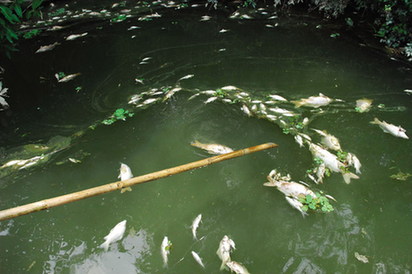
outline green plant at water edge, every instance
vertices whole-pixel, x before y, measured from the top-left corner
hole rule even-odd
[[[310,210],[315,211],[326,212],[330,212],[334,210],[333,206],[330,204],[329,199],[325,196],[324,196],[322,192],[317,192],[315,193],[316,197],[310,196],[312,195],[307,195],[304,197],[299,198],[299,200],[303,205],[302,210],[304,211],[308,211]]]
[[[10,55],[10,52],[16,50],[15,45],[20,35],[17,30],[19,24],[21,24],[23,20],[28,20],[32,18],[40,15],[40,6],[44,0],[34,0],[30,1],[20,0],[16,0],[8,2],[6,1],[0,3],[0,42],[2,46],[2,50],[6,52],[7,55]],[[32,32],[31,33],[23,38],[31,37],[36,33]]]
[[[123,120],[124,121],[129,117],[133,117],[134,115],[134,113],[129,112],[129,111],[122,108],[120,108],[116,110],[109,118],[102,121],[102,124],[109,125],[110,125],[119,120]]]

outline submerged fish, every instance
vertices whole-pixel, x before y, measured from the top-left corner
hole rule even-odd
[[[341,148],[339,141],[336,137],[332,135],[327,133],[326,131],[322,131],[317,129],[312,129],[320,135],[322,136],[322,138],[321,143],[326,147],[332,150],[338,151],[342,149]]]
[[[369,111],[373,101],[372,99],[362,98],[364,99],[360,99],[356,100],[356,111],[357,111],[361,113]]]
[[[230,148],[226,146],[218,144],[204,144],[197,141],[195,141],[191,143],[191,145],[202,149],[207,151],[208,153],[213,154],[224,154],[229,153],[234,151]]]
[[[219,247],[216,253],[221,260],[222,262],[220,269],[221,270],[223,270],[226,264],[226,263],[231,261],[231,259],[230,255],[231,249],[235,249],[235,244],[232,239],[230,239],[226,234],[222,239],[219,244]]]
[[[197,239],[196,232],[199,225],[201,221],[202,217],[202,216],[200,213],[193,221],[191,228],[192,228],[193,239]]]
[[[305,106],[313,107],[316,108],[330,104],[333,100],[330,98],[326,96],[321,93],[319,93],[319,96],[311,96],[307,98],[301,99],[297,101],[290,101],[295,104],[296,107]]]
[[[196,252],[192,251],[191,252],[193,257],[198,264],[203,268],[205,268],[204,264],[203,264],[202,260],[198,254]]]
[[[388,133],[394,136],[406,139],[410,139],[409,138],[406,134],[406,130],[404,129],[400,126],[396,126],[392,124],[390,124],[384,121],[381,121],[376,118],[373,119],[375,120],[369,123],[373,124],[377,124],[385,133]]]
[[[172,248],[172,243],[169,241],[167,236],[165,236],[162,242],[161,247],[161,254],[163,259],[164,267],[167,267],[168,260],[168,256],[170,252],[171,246]]]
[[[232,271],[237,274],[249,274],[248,269],[247,271],[246,267],[239,263],[235,261],[230,261],[226,263],[226,266],[230,269],[231,273]]]
[[[104,248],[105,251],[107,251],[109,247],[110,244],[120,240],[123,236],[126,228],[126,220],[123,220],[114,227],[113,227],[109,233],[109,234],[104,237],[105,241],[104,243],[99,246],[102,248]]]

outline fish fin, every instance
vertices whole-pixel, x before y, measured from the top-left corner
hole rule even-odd
[[[104,243],[99,246],[99,247],[105,249],[103,250],[108,251],[109,245],[109,241],[105,241]],[[106,240],[106,237],[105,238]]]
[[[380,121],[375,117],[373,121],[370,122],[370,124],[379,124],[382,122]]]
[[[352,173],[348,172],[350,173],[346,173],[342,174],[344,180],[346,184],[349,184],[351,179],[359,179],[359,176],[355,175],[357,174]]]
[[[290,102],[296,105],[294,106],[298,108],[301,107],[303,104],[303,102],[299,101],[292,101]]]
[[[262,185],[266,186],[271,187],[276,187],[276,184],[273,182],[267,182]]]

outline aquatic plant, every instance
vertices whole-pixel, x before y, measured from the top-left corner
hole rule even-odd
[[[124,121],[129,117],[133,117],[134,115],[134,113],[129,112],[129,111],[122,108],[118,108],[108,119],[103,120],[101,123],[106,125],[110,125],[114,123],[119,120],[123,120]]]
[[[330,203],[328,198],[321,192],[316,192],[316,197],[310,196],[312,195],[307,195],[304,197],[299,198],[299,201],[303,204],[302,209],[302,210],[306,212],[310,210],[315,211],[326,212],[330,212],[334,210],[333,206]]]

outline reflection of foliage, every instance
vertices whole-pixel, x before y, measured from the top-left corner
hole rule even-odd
[[[122,108],[118,108],[108,119],[103,120],[102,123],[106,125],[110,125],[119,120],[126,120],[126,118],[135,116],[134,115],[134,113],[129,112],[129,111]]]
[[[317,192],[315,197],[308,195],[299,199],[299,200],[303,205],[302,210],[305,211],[311,210],[315,211],[330,212],[334,210],[333,206],[329,203],[329,199],[325,196],[324,196],[322,192]]]

